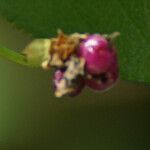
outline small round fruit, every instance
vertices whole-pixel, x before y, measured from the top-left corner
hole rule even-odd
[[[113,59],[115,59],[113,55],[114,51],[115,51],[113,47],[111,47],[109,41],[102,36],[98,34],[94,34],[89,36],[84,40],[80,43],[78,51],[79,52],[79,56],[84,58],[86,62],[86,64],[85,68],[88,73],[93,75],[97,75],[102,73],[107,72],[111,65],[113,61]]]
[[[115,62],[115,64],[111,64],[113,65],[110,67],[108,72],[104,73],[101,74],[96,76],[91,76],[89,79],[88,76],[85,80],[85,84],[92,89],[98,91],[102,91],[110,89],[116,82],[118,79],[118,66]]]

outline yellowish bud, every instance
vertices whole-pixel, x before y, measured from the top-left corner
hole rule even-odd
[[[27,57],[27,60],[28,62],[33,64],[34,65],[41,66],[43,62],[44,62],[50,59],[50,52],[49,54],[51,44],[51,40],[49,39],[37,39],[33,41],[28,45],[27,45],[23,51],[23,55],[24,53]]]

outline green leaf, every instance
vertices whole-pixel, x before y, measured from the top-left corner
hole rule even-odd
[[[68,33],[77,32],[86,32],[93,33],[97,32],[102,33],[110,33],[116,31],[120,31],[121,35],[118,41],[116,42],[118,50],[119,57],[120,71],[121,78],[125,80],[136,81],[141,82],[150,83],[150,18],[150,4],[149,0],[108,0],[110,1],[102,0],[43,0],[45,1],[39,0],[0,0],[0,11],[7,17],[9,21],[14,22],[18,27],[23,29],[33,34],[34,37],[47,37],[51,37],[55,35],[58,28],[60,28]]]
[[[22,65],[29,67],[38,67],[38,65],[36,65],[30,62],[30,63],[27,61],[26,56],[18,52],[16,52],[12,50],[0,45],[0,57],[4,58],[8,60],[16,63]]]

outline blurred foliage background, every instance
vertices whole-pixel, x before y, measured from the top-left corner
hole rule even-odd
[[[88,89],[84,90],[82,94],[75,98],[63,97],[65,98],[58,99],[54,97],[52,88],[51,71],[44,71],[41,69],[30,69],[7,61],[0,58],[0,150],[49,150],[51,149],[56,150],[60,149],[63,150],[98,150],[134,150],[132,149],[141,150],[150,150],[149,139],[149,131],[150,125],[149,121],[150,109],[150,87],[135,83],[120,81],[118,83],[114,88],[104,93],[97,93]],[[32,38],[29,34],[19,31],[16,28],[1,17],[0,20],[0,43],[12,49],[21,50]]]

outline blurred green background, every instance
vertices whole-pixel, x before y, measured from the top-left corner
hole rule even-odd
[[[85,89],[82,94],[75,98],[71,98],[67,97],[59,99],[54,97],[52,89],[52,83],[51,79],[52,75],[50,71],[44,71],[41,69],[30,69],[7,61],[0,58],[0,150],[60,150],[58,149],[65,150],[113,150],[149,150],[150,134],[149,130],[150,126],[149,120],[150,110],[150,87],[136,83],[132,83],[124,81],[119,81],[115,87],[107,92],[103,93],[96,93],[88,89]],[[8,23],[4,18],[0,17],[0,43],[10,48],[18,50],[25,48],[23,47],[33,38],[28,34],[17,30],[13,25]]]

